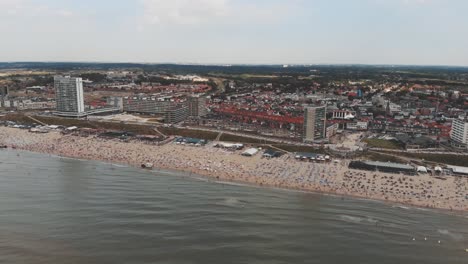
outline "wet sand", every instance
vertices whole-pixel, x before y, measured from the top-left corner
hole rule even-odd
[[[285,155],[280,158],[272,159],[267,159],[258,154],[253,157],[244,157],[239,154],[243,151],[232,152],[210,146],[198,147],[179,145],[172,143],[161,146],[157,146],[134,141],[127,143],[116,140],[111,140],[94,137],[80,137],[53,132],[46,134],[34,134],[27,131],[13,128],[0,127],[0,145],[6,145],[12,148],[73,158],[96,160],[113,163],[120,163],[138,167],[144,163],[153,163],[156,168],[182,171],[228,181],[241,182],[280,188],[285,188],[380,200],[415,206],[462,211],[468,211],[468,200],[464,199],[468,191],[468,177],[449,177],[445,180],[440,180],[428,175],[411,176],[354,170],[347,168],[349,161],[343,160],[338,163],[308,163],[295,160],[292,155]]]

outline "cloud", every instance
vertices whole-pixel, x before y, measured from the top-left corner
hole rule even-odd
[[[407,5],[411,5],[414,4],[418,5],[427,4],[431,1],[429,0],[403,0],[403,3]]]
[[[405,6],[420,6],[425,5],[432,4],[436,2],[442,2],[439,0],[374,0],[374,2],[381,4],[397,5],[398,6],[402,5]]]
[[[0,0],[0,15],[4,15],[12,17],[23,16],[29,16],[27,17],[36,16],[45,16],[52,17],[56,16],[63,17],[69,17],[73,15],[73,14],[70,10],[53,8],[48,6],[39,4],[36,2],[29,0]]]
[[[241,23],[256,22],[258,23],[275,21],[286,17],[294,9],[298,7],[301,0],[282,0],[260,1],[219,0],[141,0],[140,2],[144,10],[142,23],[140,23],[140,30],[146,25],[197,25],[205,23],[209,23],[213,24],[220,23]]]
[[[68,10],[55,10],[57,11],[53,11],[59,16],[64,17],[70,17],[74,15],[73,12],[72,12]]]
[[[22,0],[0,0],[0,14],[4,14],[11,15],[17,14],[19,10],[23,9],[24,1]]]
[[[158,24],[196,24],[213,18],[225,16],[229,13],[229,4],[228,0],[142,0],[144,11],[144,21],[149,24],[153,25]]]

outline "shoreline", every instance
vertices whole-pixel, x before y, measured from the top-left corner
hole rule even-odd
[[[412,210],[410,209],[426,211],[429,210],[441,213],[463,217],[468,217],[468,215],[463,214],[468,212],[468,210],[452,210],[441,208],[435,208],[416,206],[418,205],[400,203],[392,201],[351,195],[346,195],[330,192],[322,192],[311,190],[272,186],[266,185],[259,185],[251,183],[238,181],[221,180],[211,176],[202,175],[180,170],[158,168],[156,167],[150,170],[124,163],[114,163],[98,160],[84,159],[64,156],[60,156],[52,154],[19,149],[6,149],[10,151],[30,153],[40,155],[42,154],[59,159],[67,159],[87,162],[91,161],[118,167],[124,167],[137,169],[153,174],[157,173],[170,174],[169,177],[173,177],[175,173],[177,177],[188,178],[201,181],[223,185],[238,186],[260,189],[264,189],[264,188],[273,190],[308,194],[312,194],[320,196],[327,196],[336,198],[349,199],[371,202],[388,205],[394,208],[399,208],[403,210]]]
[[[160,170],[177,173],[182,173],[190,176],[194,174],[205,178],[210,181],[244,184],[252,186],[297,191],[322,195],[328,195],[378,201],[390,204],[409,206],[419,208],[443,210],[449,212],[468,212],[468,201],[459,197],[449,196],[451,192],[461,191],[453,187],[467,186],[468,179],[460,178],[443,181],[421,176],[406,176],[376,172],[368,172],[348,169],[346,163],[334,164],[304,163],[287,157],[279,159],[263,159],[258,156],[249,158],[240,156],[238,152],[229,152],[207,146],[199,147],[182,146],[170,143],[162,146],[147,145],[139,142],[126,143],[92,137],[84,138],[54,132],[47,134],[33,134],[23,130],[0,127],[0,143],[19,150],[52,155],[59,157],[124,165],[139,168],[142,163],[148,162],[154,164],[154,171]],[[413,185],[432,189],[429,198],[411,199],[407,193],[408,185],[414,190]],[[392,187],[397,192],[377,191],[379,186],[382,190],[387,190],[389,184],[395,187],[395,182],[406,188]],[[453,184],[455,180],[464,181],[457,185]]]

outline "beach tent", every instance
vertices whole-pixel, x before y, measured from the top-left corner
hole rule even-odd
[[[422,166],[418,166],[417,168],[417,172],[426,173],[428,172],[426,167]]]
[[[244,146],[243,144],[226,143],[220,142],[222,143],[217,144],[218,146],[219,147],[220,147],[228,149],[235,149],[239,150],[245,147]]]
[[[273,158],[281,156],[281,153],[273,150],[272,149],[268,149],[264,151],[263,157],[269,158]]]
[[[256,155],[259,151],[259,150],[255,148],[251,148],[242,153],[243,156],[250,156],[248,157]]]

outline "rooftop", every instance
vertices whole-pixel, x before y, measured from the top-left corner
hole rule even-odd
[[[449,166],[446,167],[450,169],[455,173],[458,174],[464,174],[468,175],[468,167],[454,166],[449,165]]]
[[[370,161],[366,161],[362,162],[364,163],[371,166],[384,167],[392,168],[397,169],[403,169],[407,170],[414,169],[412,166],[405,164],[396,163],[388,162]]]

